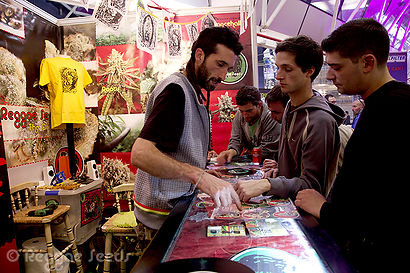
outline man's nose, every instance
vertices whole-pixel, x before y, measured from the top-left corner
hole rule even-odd
[[[280,70],[277,70],[276,77],[277,80],[283,79],[283,76]]]
[[[219,79],[224,80],[225,80],[226,76],[228,72],[228,71],[227,67],[226,69],[222,69],[222,70],[218,75]]]
[[[334,77],[335,79],[334,74],[331,68],[329,68],[328,72],[326,74],[326,79],[330,81],[334,79]]]

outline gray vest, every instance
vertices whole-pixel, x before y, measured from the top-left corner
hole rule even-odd
[[[149,98],[147,105],[147,110],[145,116],[145,122],[151,113],[156,97],[163,91],[165,87],[171,83],[177,84],[181,86],[185,94],[184,127],[177,150],[171,153],[166,154],[179,161],[201,168],[205,168],[209,142],[209,134],[210,122],[208,113],[205,106],[199,103],[195,90],[186,77],[180,73],[175,73],[158,83]],[[164,179],[152,176],[148,173],[138,169],[136,177],[134,190],[135,198],[139,204],[140,213],[142,204],[145,212],[152,209],[166,212],[172,210],[179,197],[192,194],[195,188],[191,183],[177,180]]]

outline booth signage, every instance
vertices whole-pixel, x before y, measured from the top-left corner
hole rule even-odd
[[[391,75],[395,80],[407,83],[407,52],[391,52],[389,55],[388,59],[387,64],[388,69]]]
[[[235,84],[239,82],[244,78],[247,73],[248,69],[248,63],[246,58],[244,54],[241,53],[236,60],[233,69],[227,73],[225,80],[221,82],[228,84]]]
[[[81,206],[81,226],[83,226],[87,224],[100,217],[102,212],[102,198],[101,189],[98,188],[81,194],[80,198]]]

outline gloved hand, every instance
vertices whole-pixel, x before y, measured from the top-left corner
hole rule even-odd
[[[207,194],[212,198],[214,202],[216,207],[222,206],[227,207],[231,205],[231,204],[235,204],[239,210],[242,210],[241,203],[237,194],[230,183],[205,172],[201,178],[197,186],[200,190]]]

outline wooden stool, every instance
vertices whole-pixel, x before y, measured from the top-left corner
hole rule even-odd
[[[10,188],[13,216],[13,220],[15,224],[34,225],[32,224],[43,225],[46,239],[47,251],[38,249],[38,250],[19,249],[19,252],[48,253],[49,267],[51,273],[56,273],[55,260],[64,255],[71,248],[77,268],[77,272],[83,272],[81,257],[78,252],[77,247],[71,226],[70,225],[67,213],[70,209],[70,205],[60,205],[54,210],[53,214],[40,217],[41,216],[28,216],[28,212],[39,209],[44,209],[46,205],[38,205],[38,192],[37,190],[38,182],[26,182]],[[55,258],[54,253],[51,228],[51,224],[60,217],[63,217],[65,226],[69,240],[69,245],[61,251],[61,254]],[[29,199],[29,190],[34,187],[34,196],[35,206],[30,206]],[[24,191],[25,202],[23,203],[21,198],[20,191]],[[16,200],[18,204],[18,210],[15,204]]]

